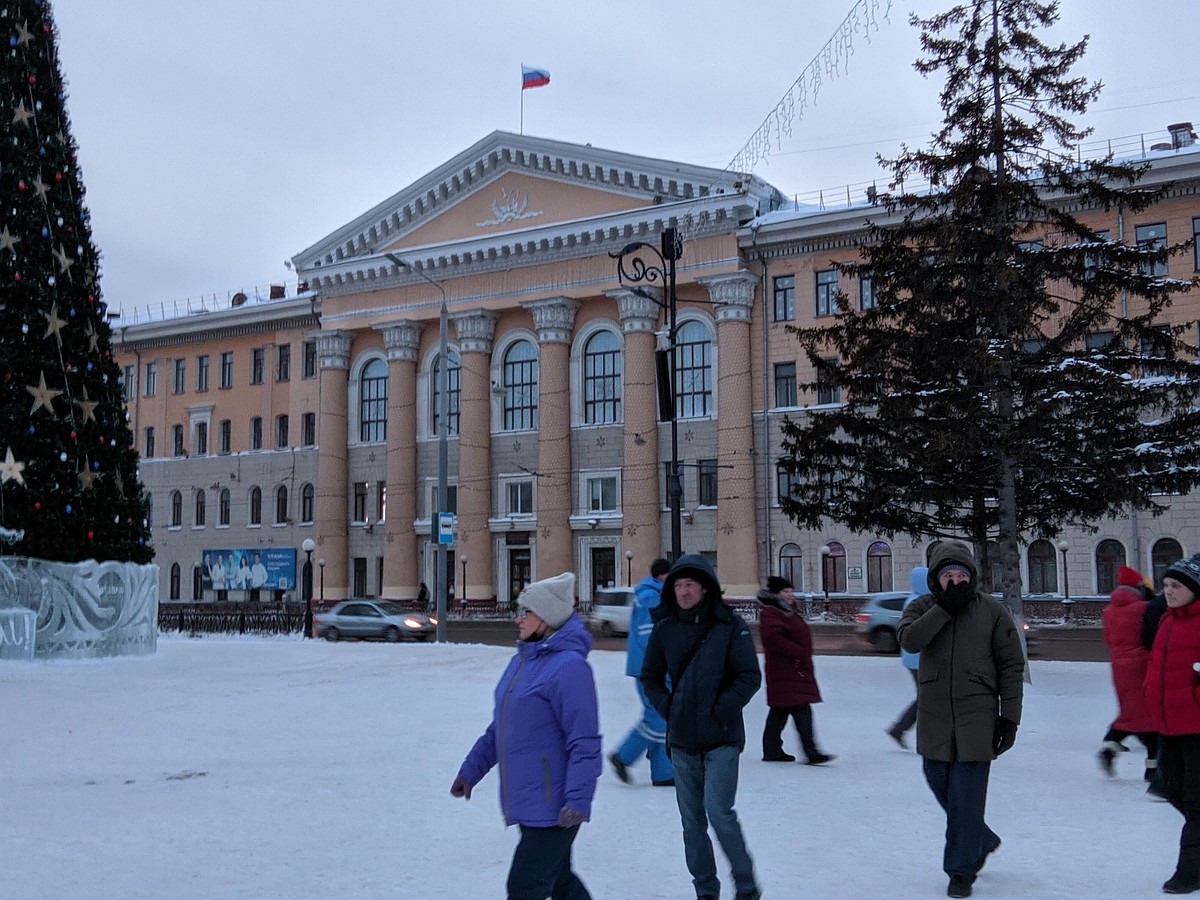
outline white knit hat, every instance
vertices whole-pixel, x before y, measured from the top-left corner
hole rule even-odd
[[[565,623],[574,611],[575,575],[568,572],[557,576],[528,584],[517,598],[517,605],[533,612],[553,629],[558,629]]]

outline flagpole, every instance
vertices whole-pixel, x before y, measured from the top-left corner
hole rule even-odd
[[[519,134],[523,136],[523,112],[524,84],[524,66],[522,61],[522,83],[520,89],[520,117]]]

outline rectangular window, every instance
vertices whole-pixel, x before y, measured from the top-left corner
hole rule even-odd
[[[276,416],[276,447],[281,449],[289,447],[289,418],[287,414]]]
[[[778,465],[776,473],[776,504],[778,505],[781,499],[790,497],[794,488],[798,486],[799,481],[788,469],[781,465]]]
[[[773,279],[773,320],[777,322],[786,321],[793,321],[795,317],[795,275],[778,276]]]
[[[698,461],[698,486],[697,501],[699,506],[708,506],[713,507],[717,506],[718,490],[718,474],[717,461],[712,459]]]
[[[263,348],[256,348],[251,350],[251,363],[250,384],[255,385],[262,384],[264,380],[265,352]]]
[[[798,406],[798,392],[796,370],[796,363],[776,363],[774,367],[775,401],[775,407],[789,408]]]
[[[317,346],[315,341],[306,341],[303,346],[303,378],[312,378],[316,376],[317,370]]]
[[[231,453],[231,420],[222,420],[219,424],[219,454],[227,454]]]
[[[155,429],[151,427],[144,428],[144,456],[147,458],[154,458],[155,454]]]
[[[204,422],[198,422],[195,427],[195,440],[194,451],[197,456],[204,456],[208,454],[208,423]]]
[[[815,272],[815,313],[817,317],[833,315],[836,311],[837,271],[832,269]]]
[[[153,397],[156,393],[156,386],[157,362],[148,362],[145,367],[144,397]]]
[[[1167,231],[1165,222],[1146,225],[1138,225],[1135,229],[1135,237],[1138,248],[1147,251],[1163,251],[1167,245]],[[1140,274],[1158,277],[1167,275],[1169,271],[1165,259],[1160,261],[1148,262],[1139,266]]]
[[[316,421],[316,414],[311,412],[303,413],[302,422],[302,446],[309,447],[316,445],[315,433]]]
[[[587,503],[587,512],[617,512],[617,476],[601,476],[586,479]]]
[[[255,417],[251,419],[250,430],[250,450],[261,450],[263,440],[262,417]]]
[[[1098,253],[1089,252],[1085,252],[1084,257],[1084,280],[1090,280],[1094,277],[1100,262]],[[1108,242],[1110,239],[1110,232],[1106,230],[1095,232],[1095,241]]]
[[[831,374],[826,369],[818,369],[816,381],[817,405],[829,405],[841,403],[839,387],[832,382]],[[831,359],[825,362],[837,366],[837,360]]]
[[[1165,376],[1170,373],[1167,367],[1155,364],[1154,360],[1163,360],[1173,358],[1174,354],[1172,337],[1169,330],[1165,325],[1153,329],[1152,333],[1143,335],[1140,341],[1140,346],[1142,359],[1141,372],[1144,378]]]
[[[435,516],[437,512],[446,512],[457,516],[457,485],[447,485],[447,502],[444,508],[438,510],[438,491],[435,483],[431,490],[431,508]]]
[[[172,427],[172,433],[173,455],[177,457],[183,456],[185,452],[184,439],[184,428],[182,424],[177,424]]]
[[[186,359],[174,359],[174,367],[173,394],[180,394],[184,393],[186,389]]]
[[[376,499],[377,521],[382,522],[386,521],[387,486],[385,481],[377,482]]]
[[[221,352],[219,361],[220,369],[219,373],[220,387],[224,389],[232,388],[233,384],[233,352]]]
[[[365,522],[367,515],[367,501],[369,482],[355,482],[353,486],[353,498],[352,521],[357,522]]]
[[[135,382],[136,374],[135,367],[131,365],[124,366],[123,384],[124,390],[124,395],[127,400],[135,396]]]
[[[196,390],[199,392],[207,392],[209,389],[210,371],[210,357],[207,355],[202,355],[197,358],[197,385]]]
[[[508,516],[521,515],[533,515],[533,484],[531,480],[509,481],[506,487],[506,512]]]
[[[353,557],[353,590],[352,595],[359,598],[366,597],[367,593],[367,559],[364,557]]]
[[[874,292],[872,279],[868,277],[860,277],[859,284],[860,310],[865,311],[877,308],[877,303]]]
[[[1095,350],[1103,350],[1113,343],[1114,337],[1114,332],[1105,330],[1087,334],[1084,339],[1085,349],[1090,351]]]
[[[277,347],[277,362],[276,381],[281,382],[285,382],[290,380],[290,344],[284,344]]]

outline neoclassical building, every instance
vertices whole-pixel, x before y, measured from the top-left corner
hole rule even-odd
[[[665,323],[664,294],[621,281],[613,255],[635,240],[656,244],[664,227],[679,229],[676,427],[683,485],[682,547],[711,557],[729,596],[752,596],[769,572],[785,572],[801,590],[866,591],[906,584],[908,568],[924,559],[920,541],[846,533],[833,523],[818,533],[798,530],[779,513],[778,427],[783,418],[838,398],[799,391],[811,373],[785,328],[827,315],[836,288],[869,303],[857,285],[840,285],[831,261],[855,257],[867,217],[880,214],[863,199],[836,210],[799,207],[757,177],[497,131],[291,259],[301,284],[299,293],[116,328],[133,423],[154,508],[153,531],[166,599],[203,595],[202,553],[216,547],[293,548],[312,538],[323,597],[415,598],[423,581],[433,589],[437,508],[455,513],[456,530],[448,567],[455,596],[508,603],[529,580],[574,570],[584,598],[597,586],[638,580],[670,544],[666,475],[671,456],[670,426],[659,418],[654,352]],[[1098,523],[1099,534],[1070,536],[1068,554],[1031,534],[1024,575],[1030,592],[1087,594],[1104,593],[1117,564],[1151,569],[1195,548],[1196,503],[1176,497],[1167,516]],[[1098,215],[1096,228],[1137,240],[1177,242],[1200,230],[1200,167],[1193,153],[1175,150],[1156,155],[1151,177],[1176,184],[1159,208],[1134,222]],[[444,502],[437,498],[439,367],[447,367],[448,480]],[[448,354],[440,359],[439,325],[444,294],[448,323]],[[1195,256],[1171,262],[1187,278],[1197,270]],[[1173,313],[1194,319],[1194,298]]]

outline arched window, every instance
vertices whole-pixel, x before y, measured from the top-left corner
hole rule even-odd
[[[712,340],[708,327],[700,321],[692,320],[680,325],[677,330],[676,341],[676,413],[679,418],[693,418],[711,415],[714,409],[712,391]]]
[[[520,340],[511,345],[504,354],[502,369],[502,387],[504,392],[503,429],[509,431],[536,429],[538,422],[538,395],[539,367],[536,349],[530,341]]]
[[[303,523],[310,523],[313,521],[314,509],[314,488],[311,483],[307,483],[302,486],[301,501],[301,516],[300,521]]]
[[[285,523],[288,518],[288,493],[286,485],[281,485],[277,487],[275,498],[275,523]]]
[[[388,376],[386,363],[381,359],[376,358],[367,363],[361,371],[359,382],[359,441],[364,442],[382,442],[386,440],[386,423],[388,392]]]
[[[847,591],[846,582],[846,553],[843,545],[835,541],[830,541],[827,545],[830,551],[824,560],[824,568],[822,574],[821,590],[827,592],[843,592]]]
[[[461,359],[457,353],[449,351],[450,364],[447,372],[448,382],[448,435],[459,435],[461,392]],[[431,408],[432,434],[439,435],[440,395],[440,368],[441,362],[439,357],[434,363],[431,374]]]
[[[787,543],[780,549],[779,567],[780,575],[792,583],[794,590],[799,591],[803,589],[803,559],[802,552],[799,546],[793,543]]]
[[[202,489],[195,491],[194,506],[194,526],[204,526],[206,523],[206,492]]]
[[[251,488],[249,495],[249,524],[254,525],[261,525],[262,517],[262,491],[257,485]]]
[[[588,339],[584,349],[583,362],[583,416],[585,424],[611,424],[621,422],[621,374],[622,362],[620,342],[612,332],[600,331]]]
[[[1031,543],[1027,552],[1029,575],[1029,594],[1043,594],[1056,593],[1058,586],[1058,579],[1056,549],[1050,541],[1045,539],[1038,539]]]
[[[867,591],[872,592],[889,591],[893,590],[892,556],[890,545],[885,542],[873,542],[867,549]]]
[[[1151,555],[1153,581],[1157,587],[1161,588],[1163,574],[1170,565],[1183,557],[1183,550],[1178,541],[1170,538],[1162,538],[1155,542],[1152,548]]]
[[[173,563],[170,569],[169,578],[169,600],[179,600],[181,591],[181,568],[179,563]]]
[[[1106,539],[1099,542],[1095,551],[1095,560],[1097,584],[1097,592],[1103,595],[1111,594],[1117,585],[1117,569],[1126,563],[1125,547],[1119,541],[1112,539]]]
[[[182,493],[177,490],[171,493],[171,514],[170,523],[171,527],[181,527],[182,523]]]
[[[231,496],[229,488],[224,488],[219,492],[218,503],[218,515],[219,519],[218,524],[222,526],[229,526],[231,521]]]

